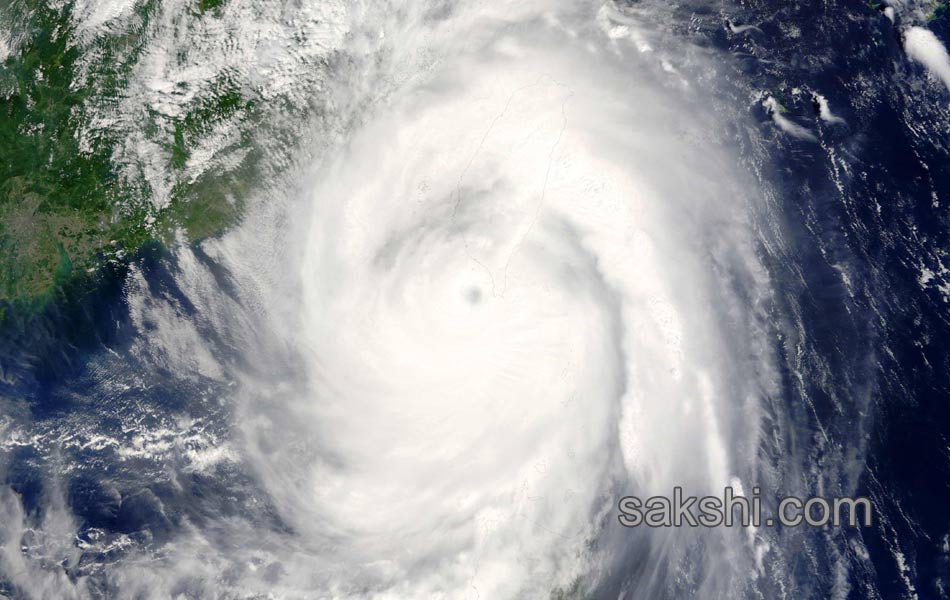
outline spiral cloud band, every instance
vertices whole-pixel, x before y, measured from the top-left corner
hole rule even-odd
[[[348,93],[344,104],[362,108],[339,148],[319,167],[301,201],[309,205],[311,226],[303,233],[300,326],[293,337],[307,371],[302,389],[248,404],[245,431],[254,464],[282,514],[305,540],[333,540],[319,558],[334,597],[548,598],[554,592],[609,585],[611,561],[655,563],[658,578],[635,584],[643,592],[663,590],[659,572],[694,551],[711,563],[746,554],[732,548],[731,532],[663,532],[648,540],[611,530],[616,490],[715,489],[753,471],[758,393],[768,387],[768,354],[752,355],[756,344],[755,297],[763,282],[751,248],[742,181],[687,75],[710,67],[701,55],[674,67],[636,28],[636,18],[609,7],[517,3],[498,7],[444,6],[445,14],[416,13],[417,7],[401,5],[393,22],[361,24],[370,40],[377,26],[382,56],[359,73],[368,89]],[[736,562],[700,568],[711,593],[734,589]],[[745,296],[714,281],[726,273]]]

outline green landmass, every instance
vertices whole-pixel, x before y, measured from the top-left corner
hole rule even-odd
[[[220,8],[224,4],[224,0],[199,0],[198,7],[201,14],[210,10],[215,10]]]
[[[950,3],[943,1],[939,1],[934,4],[931,12],[928,18],[928,22],[932,22],[942,18],[950,14]]]
[[[135,254],[146,242],[170,243],[179,229],[192,241],[216,235],[238,218],[249,180],[253,175],[253,152],[236,173],[207,172],[193,182],[178,177],[201,138],[223,120],[254,115],[255,103],[245,98],[237,85],[225,78],[217,82],[180,117],[152,114],[142,130],[169,151],[168,171],[177,177],[169,205],[159,211],[150,200],[152,192],[144,181],[131,182],[121,176],[113,157],[122,132],[95,129],[93,141],[83,147],[77,134],[83,124],[83,107],[90,102],[116,104],[146,41],[137,33],[100,37],[80,48],[70,18],[71,4],[54,5],[34,0],[0,4],[0,27],[24,35],[0,67],[0,303],[33,305],[63,283]],[[137,9],[140,22],[137,32],[144,31],[156,4],[144,1]],[[95,63],[81,82],[78,76],[82,53],[94,51]],[[200,11],[217,9],[223,0],[201,0]]]

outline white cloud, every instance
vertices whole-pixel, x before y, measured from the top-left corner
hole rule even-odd
[[[910,57],[924,66],[950,90],[950,57],[945,47],[932,31],[921,27],[911,27],[905,33],[905,49]]]

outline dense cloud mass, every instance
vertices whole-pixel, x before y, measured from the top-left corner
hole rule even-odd
[[[392,85],[360,111],[359,121],[301,191],[312,225],[303,232],[299,328],[290,336],[303,364],[299,389],[260,398],[251,382],[242,420],[253,463],[280,511],[303,539],[322,541],[310,551],[331,576],[328,588],[341,597],[478,597],[548,597],[555,591],[598,586],[610,573],[605,566],[624,555],[615,545],[641,546],[641,561],[683,561],[688,548],[713,564],[698,569],[711,591],[721,594],[744,585],[732,572],[750,552],[733,547],[732,533],[665,532],[636,544],[617,535],[612,513],[617,491],[664,492],[679,484],[710,491],[754,470],[759,395],[771,386],[768,354],[755,355],[757,306],[714,283],[713,268],[722,260],[754,303],[766,283],[753,255],[746,212],[753,197],[702,108],[703,93],[690,85],[690,74],[712,67],[703,56],[676,66],[643,47],[651,39],[632,16],[607,8],[521,4],[491,8],[446,7],[437,14],[406,7],[393,23],[360,23],[370,40],[378,27],[382,66],[356,76]],[[734,310],[746,314],[742,328],[727,323]]]

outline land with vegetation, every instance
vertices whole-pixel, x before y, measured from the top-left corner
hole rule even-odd
[[[123,132],[90,122],[85,113],[92,102],[100,106],[119,106],[130,72],[146,42],[137,34],[106,35],[81,43],[71,15],[72,3],[57,6],[36,0],[14,1],[0,7],[0,30],[7,32],[8,55],[0,62],[0,306],[41,305],[59,286],[96,272],[104,263],[125,261],[150,240],[167,244],[182,234],[191,242],[219,233],[238,218],[253,165],[253,153],[240,168],[227,173],[209,171],[196,178],[184,176],[190,154],[202,137],[223,120],[252,118],[256,107],[234,82],[222,77],[207,93],[194,99],[182,114],[170,116],[156,112],[146,113],[142,129],[166,151],[164,167],[174,183],[166,201],[157,206],[147,180],[127,176],[135,168],[116,159],[116,147],[123,142]],[[139,31],[145,31],[155,3],[148,1],[136,7]],[[197,12],[217,10],[222,0],[200,0],[194,7]]]

